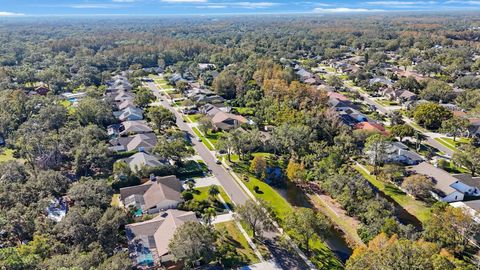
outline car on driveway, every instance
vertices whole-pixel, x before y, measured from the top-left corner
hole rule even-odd
[[[219,159],[215,159],[215,163],[217,164],[221,164],[221,161]]]

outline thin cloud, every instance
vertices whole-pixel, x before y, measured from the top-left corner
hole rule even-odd
[[[136,0],[112,0],[112,2],[117,3],[133,3],[138,1]]]
[[[340,8],[316,8],[312,11],[314,12],[317,13],[356,13],[375,12],[381,12],[386,10],[377,9],[373,9],[357,8],[344,8],[338,7]]]
[[[120,5],[114,4],[74,4],[76,5],[72,5],[68,6],[71,8],[78,9],[105,9],[116,8],[125,7]]]
[[[400,6],[419,5],[433,4],[438,3],[435,1],[373,1],[369,2],[366,2],[367,5],[372,5],[391,6]]]
[[[232,3],[233,5],[246,8],[264,8],[271,7],[277,5],[278,5],[278,3],[268,2],[240,2],[236,3]]]
[[[6,17],[21,16],[25,16],[25,14],[24,13],[20,13],[8,12],[0,11],[0,17]]]
[[[475,5],[480,5],[480,1],[460,1],[453,0],[445,2],[448,4],[458,4]]]
[[[161,0],[161,2],[168,3],[204,3],[209,1],[207,0]]]

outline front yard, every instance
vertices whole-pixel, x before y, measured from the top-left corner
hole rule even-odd
[[[220,237],[219,241],[223,241],[223,243],[231,246],[235,252],[229,257],[224,261],[224,265],[231,268],[236,267],[258,263],[259,259],[256,255],[253,250],[249,245],[247,241],[233,221],[215,224],[215,228],[219,233]]]

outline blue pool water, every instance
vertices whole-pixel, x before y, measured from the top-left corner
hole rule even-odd
[[[78,99],[76,98],[69,98],[68,101],[72,103],[74,103],[78,101]]]
[[[143,265],[154,265],[152,264],[154,263],[153,256],[149,250],[144,250],[141,254],[137,256],[137,263]]]

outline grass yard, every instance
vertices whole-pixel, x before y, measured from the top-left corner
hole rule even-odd
[[[207,139],[205,136],[203,136],[199,129],[197,127],[193,127],[192,129],[196,135],[197,136],[200,138],[205,145],[210,151],[214,151],[215,149],[215,145],[213,145],[213,142],[208,140]],[[208,138],[208,135],[207,136]]]
[[[430,209],[427,203],[416,200],[412,197],[405,193],[394,185],[377,180],[375,176],[368,174],[368,172],[355,164],[354,168],[363,175],[362,176],[386,195],[390,197],[401,206],[408,212],[414,216],[423,223],[427,222],[431,214]]]
[[[429,132],[428,130],[422,127],[416,123],[412,121],[413,122],[407,123],[415,129],[420,131],[423,132]]]
[[[14,151],[12,149],[0,148],[0,162],[11,161],[9,160],[13,160],[17,159],[13,156]]]
[[[250,175],[248,182],[244,181],[244,183],[247,187],[257,199],[261,199],[268,203],[268,204],[273,210],[281,226],[282,226],[283,221],[294,209],[291,204],[284,199],[277,191],[267,184]],[[321,241],[317,240],[315,241],[311,241],[310,246],[312,252],[312,256],[310,256],[311,261],[320,268],[325,269],[342,269],[341,264],[329,248]],[[240,165],[238,162],[233,168],[237,172],[240,174],[245,173],[247,164]],[[255,192],[254,186],[259,186],[258,192]]]
[[[455,141],[451,138],[444,137],[440,138],[435,138],[436,142],[437,141],[446,147],[452,150],[453,151],[457,151],[457,147],[458,147],[464,144],[467,144],[471,141],[467,138],[456,138],[456,141]]]
[[[436,142],[437,141],[438,142],[449,149],[453,151],[456,151],[457,149],[454,145],[449,143],[450,142],[445,141],[444,138],[434,138]]]
[[[120,194],[114,194],[112,198],[111,205],[113,207],[120,208]]]
[[[204,115],[202,114],[194,114],[192,115],[187,115],[185,116],[190,122],[195,123],[193,122],[198,122],[200,118],[201,119]]]
[[[221,241],[231,245],[235,248],[235,252],[238,257],[234,257],[227,259],[225,265],[227,267],[232,267],[230,268],[241,266],[258,263],[259,259],[255,254],[253,250],[249,245],[247,241],[233,221],[215,224],[216,230],[220,232],[221,237]]]
[[[209,188],[209,186],[205,187],[196,188],[194,189],[198,191],[197,193],[193,193],[194,199],[195,200],[199,201],[204,200],[208,200],[209,198],[208,192]],[[229,196],[227,195],[222,186],[218,186],[220,193],[220,195],[231,209],[233,209],[233,205],[234,206]]]
[[[379,103],[384,106],[395,106],[399,105],[398,102],[382,99],[377,99],[376,102]]]

